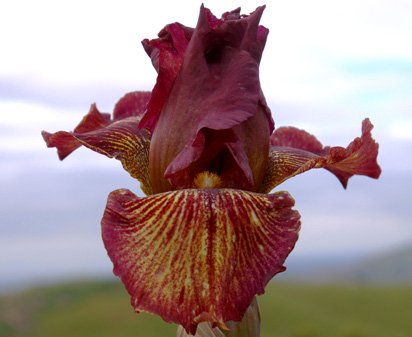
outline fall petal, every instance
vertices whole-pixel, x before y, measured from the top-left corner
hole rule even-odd
[[[118,120],[132,116],[141,116],[145,110],[148,100],[150,97],[150,92],[132,92],[127,94],[118,101],[115,107],[113,115],[113,120]],[[42,130],[42,135],[48,147],[57,147],[59,159],[62,160],[83,144],[75,137],[73,137],[71,132],[60,131],[53,134]],[[73,131],[77,135],[101,129],[107,126],[113,122],[108,113],[102,113],[97,109],[96,104],[92,104],[87,114],[83,118]]]
[[[79,135],[73,135],[80,140],[82,144],[96,152],[103,154],[111,158],[115,158],[121,162],[125,170],[133,177],[140,181],[142,191],[147,195],[152,194],[148,169],[149,165],[148,163],[150,142],[150,133],[146,130],[138,129],[138,119],[132,117],[114,123],[107,127],[98,131]]]
[[[146,106],[150,93],[146,92],[133,92],[125,95],[116,105],[113,114],[115,121],[110,120],[110,114],[99,112],[95,104],[92,105],[89,112],[83,119],[73,132],[59,131],[52,134],[45,131],[41,132],[48,147],[57,147],[59,158],[62,160],[79,147],[83,145],[92,150],[108,157],[120,160],[125,170],[133,177],[137,179],[141,182],[141,187],[144,193],[151,194],[152,192],[148,170],[149,164],[148,162],[150,142],[150,134],[147,130],[139,129],[138,126],[141,116]]]
[[[340,147],[323,147],[321,143],[312,135],[302,130],[290,127],[277,129],[271,136],[271,148],[269,156],[269,165],[260,192],[267,193],[284,181],[294,176],[314,168],[325,168],[334,174],[346,189],[348,179],[354,175],[364,175],[377,179],[382,171],[377,163],[378,145],[372,137],[371,132],[373,126],[369,119],[365,119],[362,124],[362,136],[354,139],[346,148]]]
[[[136,311],[146,311],[160,315],[164,320],[180,324],[190,333],[194,333],[198,324],[204,321],[223,327],[226,321],[240,321],[255,295],[263,293],[265,285],[275,274],[284,270],[283,262],[293,248],[298,236],[300,224],[298,211],[291,210],[295,201],[285,192],[267,195],[228,189],[188,189],[153,195],[145,198],[139,198],[127,190],[118,190],[111,193],[102,221],[102,235],[108,253],[114,264],[114,271],[122,280],[131,296],[132,304]]]
[[[85,146],[96,152],[121,161],[124,168],[132,177],[140,181],[142,191],[147,195],[152,194],[148,168],[149,168],[148,157],[149,159],[150,133],[146,130],[137,128],[139,119],[135,117],[129,117],[113,123],[107,127],[93,132],[82,134],[72,134],[77,139]]]
[[[81,146],[81,143],[75,138],[71,136],[68,132],[60,131],[52,134],[46,131],[42,131],[42,135],[48,147],[56,147],[58,151],[58,155],[60,160],[62,160],[75,150]],[[74,130],[74,132],[79,134],[100,129],[110,124],[110,114],[104,113],[99,112],[95,104],[92,104],[89,111],[87,115],[84,116],[82,120]]]

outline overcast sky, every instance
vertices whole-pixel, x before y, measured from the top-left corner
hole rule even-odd
[[[118,163],[86,151],[80,151],[62,163],[58,161],[55,151],[46,149],[40,135],[42,128],[50,131],[71,130],[88,110],[90,103],[96,102],[101,110],[110,112],[118,99],[126,92],[136,90],[151,90],[157,76],[139,41],[145,38],[154,38],[165,24],[178,21],[188,26],[195,26],[201,1],[82,1],[60,2],[44,0],[34,1],[17,1],[0,5],[0,182],[3,186],[0,196],[0,212],[4,214],[0,227],[0,255],[9,256],[6,268],[0,266],[0,277],[12,270],[23,275],[49,269],[86,270],[110,268],[100,241],[99,224],[107,193],[114,188],[129,187],[138,192],[137,184],[123,172]],[[261,23],[271,30],[261,64],[262,87],[277,125],[295,125],[313,133],[326,145],[345,145],[360,133],[361,120],[368,116],[375,126],[373,133],[381,147],[379,161],[384,172],[380,181],[358,178],[350,182],[348,191],[344,191],[328,172],[314,172],[290,182],[282,188],[291,189],[303,218],[302,234],[295,252],[297,256],[379,251],[412,240],[410,199],[412,164],[412,21],[412,1],[406,0],[292,1],[268,1]],[[223,12],[241,6],[243,13],[249,13],[263,3],[250,1],[211,1],[204,2],[218,17]]]

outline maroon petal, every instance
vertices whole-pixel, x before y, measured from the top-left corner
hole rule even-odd
[[[44,139],[48,147],[57,147],[59,158],[62,160],[73,151],[82,145],[94,151],[112,158],[120,160],[124,168],[133,177],[140,181],[142,190],[147,194],[152,194],[148,168],[150,140],[150,133],[146,130],[138,128],[139,121],[147,103],[150,93],[144,92],[135,92],[125,95],[117,104],[114,111],[114,121],[110,120],[110,115],[105,113],[100,113],[94,103],[90,110],[73,132],[60,131],[52,134],[44,131],[42,133]]]
[[[127,94],[119,100],[115,107],[113,115],[113,120],[118,120],[132,116],[141,116],[145,111],[150,96],[150,92],[132,92]],[[48,147],[57,147],[59,159],[62,160],[83,144],[76,138],[72,136],[72,133],[61,131],[52,134],[42,130],[42,135]],[[83,118],[73,131],[73,133],[78,135],[89,132],[101,129],[107,126],[113,122],[108,113],[102,113],[97,109],[96,104],[92,104],[88,113]]]
[[[144,92],[138,91],[140,92],[131,92],[122,97],[119,101],[115,106],[113,114],[113,119],[118,120],[133,116],[142,116],[145,111],[146,111],[147,105],[151,96],[151,92]]]
[[[69,133],[62,131],[57,132],[53,134],[49,133],[45,131],[42,131],[42,135],[48,147],[56,147],[58,151],[58,155],[60,160],[62,160],[68,156],[71,153],[82,145],[78,140]],[[104,113],[100,113],[95,104],[92,104],[89,111],[87,115],[84,116],[82,120],[74,130],[75,133],[79,134],[88,132],[100,129],[105,127],[111,123],[110,118],[110,114]]]
[[[156,175],[152,175],[152,181],[163,179],[158,190],[162,191],[172,188],[190,187],[193,176],[200,172],[188,172],[191,165],[200,166],[202,170],[211,170],[202,163],[220,161],[220,158],[209,158],[209,139],[214,143],[217,157],[222,157],[221,152],[228,153],[231,158],[227,161],[237,164],[241,174],[238,180],[246,182],[251,191],[257,180],[255,176],[259,175],[261,169],[254,169],[247,160],[250,156],[246,149],[245,141],[240,135],[246,133],[241,129],[247,129],[252,134],[257,145],[253,150],[260,153],[259,157],[267,158],[268,146],[268,135],[274,129],[269,109],[266,105],[259,83],[259,65],[268,32],[265,28],[258,26],[264,7],[259,8],[249,16],[240,16],[238,11],[231,12],[219,20],[215,19],[208,10],[202,7],[197,25],[184,56],[184,60],[167,101],[162,110],[153,134],[151,149],[151,171],[157,171]],[[259,119],[259,128],[252,130],[248,122],[257,115],[263,115]],[[182,185],[182,177],[187,179]]]
[[[228,189],[186,189],[139,198],[127,190],[118,190],[111,193],[102,221],[102,235],[108,253],[114,264],[114,271],[122,280],[131,296],[132,305],[136,311],[147,311],[161,316],[164,320],[180,324],[190,333],[194,334],[199,323],[205,321],[223,327],[226,321],[240,321],[255,295],[263,293],[265,285],[275,274],[284,270],[283,263],[296,242],[300,225],[298,212],[293,210],[294,200],[285,192],[268,195]]]
[[[183,61],[184,54],[192,34],[193,30],[178,23],[170,24],[163,28],[159,35],[159,39],[150,40],[146,39],[142,41],[143,46],[150,57],[153,65],[158,73],[157,81],[152,91],[152,95],[148,105],[147,111],[140,122],[140,128],[146,128],[153,132],[161,111],[168,97]]]
[[[372,137],[371,132],[373,126],[369,119],[365,119],[362,124],[362,136],[355,139],[346,148],[340,147],[323,147],[321,143],[313,136],[302,130],[290,127],[280,128],[275,131],[271,137],[271,148],[269,158],[269,163],[265,178],[261,188],[261,192],[268,193],[275,187],[284,181],[296,175],[304,172],[313,168],[325,168],[334,174],[346,189],[348,179],[354,175],[364,175],[373,178],[378,178],[382,170],[377,163],[378,145]]]
[[[110,158],[116,158],[121,162],[125,170],[133,177],[137,179],[141,182],[141,188],[146,195],[152,193],[148,169],[149,165],[148,160],[149,156],[150,138],[149,132],[138,128],[139,117],[129,117],[124,119],[114,122],[107,126],[97,130],[89,132],[81,133],[60,131],[52,135],[47,134],[48,147],[57,146],[59,150],[67,144],[76,143],[84,146],[98,153],[105,155]]]

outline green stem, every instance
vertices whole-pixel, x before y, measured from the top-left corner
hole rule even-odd
[[[224,330],[217,328],[212,328],[210,323],[204,322],[199,324],[197,330],[195,337],[260,337],[260,316],[258,304],[255,297],[247,310],[241,322],[228,321],[226,324],[229,330]],[[188,337],[193,336],[188,334],[183,327],[179,326],[177,332],[176,337]]]

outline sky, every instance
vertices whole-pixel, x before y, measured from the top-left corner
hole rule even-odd
[[[80,150],[60,163],[54,150],[46,149],[39,131],[72,130],[94,101],[101,111],[111,112],[116,101],[128,91],[152,89],[157,76],[139,41],[145,38],[154,38],[165,24],[177,21],[193,27],[196,22],[201,1],[73,1],[69,2],[17,0],[0,5],[0,184],[0,257],[0,279],[11,281],[40,279],[51,275],[62,278],[109,272],[111,267],[100,239],[100,220],[108,192],[126,186],[141,195],[138,184],[123,171],[119,163],[86,150]],[[368,116],[375,126],[373,134],[380,144],[379,160],[383,173],[379,181],[363,177],[353,178],[345,192],[329,172],[315,171],[298,177],[280,186],[290,191],[302,216],[302,229],[299,241],[291,258],[371,254],[412,242],[410,197],[412,165],[412,30],[412,2],[406,0],[292,1],[268,1],[261,23],[270,31],[260,70],[261,84],[277,126],[293,125],[313,133],[325,145],[346,145],[360,133],[361,121]],[[252,1],[210,1],[203,2],[216,16],[240,6],[246,15],[264,3]]]

